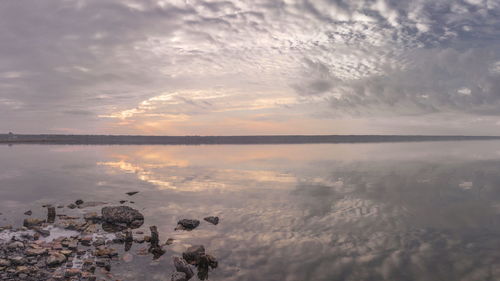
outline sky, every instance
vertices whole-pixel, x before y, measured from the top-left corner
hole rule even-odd
[[[198,0],[1,0],[0,5],[0,132],[31,133],[181,135],[324,134],[441,134],[500,135],[500,0],[412,0],[234,0],[220,1]]]

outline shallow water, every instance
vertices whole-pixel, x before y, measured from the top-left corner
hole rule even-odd
[[[362,144],[158,146],[77,146],[31,145],[0,146],[0,226],[6,224],[20,225],[27,209],[33,210],[33,217],[45,217],[44,204],[66,205],[76,200],[113,202],[117,205],[119,200],[134,200],[134,206],[147,217],[141,229],[147,232],[150,225],[158,226],[161,241],[174,237],[175,243],[166,247],[167,253],[155,262],[150,256],[135,255],[144,245],[134,244],[127,259],[112,266],[113,278],[127,280],[169,280],[173,269],[171,255],[178,255],[191,245],[200,243],[219,260],[219,267],[210,273],[210,280],[474,280],[500,280],[500,141],[479,141],[475,142],[441,142]],[[217,227],[204,222],[192,232],[174,231],[177,220],[184,218],[201,218],[215,214],[222,219]],[[141,191],[132,197],[125,195],[129,191]],[[57,212],[71,213],[66,208]]]

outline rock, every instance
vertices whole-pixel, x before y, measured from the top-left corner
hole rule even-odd
[[[80,243],[85,246],[91,246],[92,240],[92,236],[84,236],[79,239]]]
[[[82,234],[92,234],[97,232],[98,228],[97,224],[87,224],[86,228],[85,228],[82,230]]]
[[[218,267],[218,263],[216,259],[212,256],[208,254],[207,254],[201,258],[201,263],[205,263],[210,267],[213,269],[217,268]]]
[[[128,201],[124,200],[120,200],[119,203],[122,204],[126,203]]]
[[[24,244],[22,242],[18,241],[15,241],[7,245],[7,248],[10,250],[15,250],[19,248],[24,248]]]
[[[186,261],[190,264],[196,265],[199,263],[201,256],[205,255],[205,249],[203,245],[194,245],[190,247],[182,254],[182,255],[185,261]]]
[[[186,261],[180,257],[174,256],[173,259],[174,265],[176,269],[177,272],[184,273],[185,275],[186,280],[187,280],[191,279],[194,275],[194,273],[192,269]]]
[[[124,238],[125,245],[125,249],[124,249],[126,252],[130,250],[132,246],[134,240],[133,238],[132,231],[128,230],[126,231],[125,232],[125,240]]]
[[[219,222],[219,218],[215,216],[208,216],[210,217],[205,217],[204,220],[215,225],[217,225]]]
[[[110,257],[117,256],[118,254],[115,249],[111,248],[104,247],[106,248],[98,248],[94,253],[95,256],[100,257]]]
[[[47,222],[50,223],[54,223],[55,221],[56,214],[56,210],[55,207],[51,207],[53,206],[49,207],[48,206]]]
[[[199,260],[197,267],[198,271],[198,277],[200,280],[204,280],[208,278],[208,275],[209,267],[213,269],[217,268],[218,264],[216,260],[213,256],[206,254],[208,255],[202,255]]]
[[[109,223],[116,224],[125,224],[131,228],[137,228],[141,226],[144,222],[144,216],[137,210],[127,206],[115,206],[111,207],[103,207],[101,211],[103,220]]]
[[[174,240],[173,238],[171,238],[167,239],[167,241],[165,243],[165,245],[169,245],[173,244]]]
[[[181,219],[183,220],[178,221],[178,226],[174,229],[176,230],[180,229],[181,230],[192,230],[199,226],[200,222],[199,220],[185,219]]]
[[[156,259],[162,256],[165,252],[161,247],[159,244],[159,235],[156,226],[151,226],[150,229],[151,233],[151,237],[150,241],[151,245],[148,251],[153,254],[154,259]]]
[[[101,258],[96,260],[96,266],[106,269],[109,272],[111,269],[111,265],[109,259],[103,259]]]
[[[132,231],[128,230],[125,233],[125,240],[126,244],[128,242],[133,242],[133,236]]]
[[[33,230],[35,230],[37,234],[42,235],[40,236],[46,237],[50,236],[50,232],[49,230],[45,230],[38,227],[33,227]]]
[[[45,220],[38,219],[34,218],[28,218],[24,220],[23,225],[24,227],[31,228],[33,227],[42,225],[45,221]]]
[[[30,271],[29,267],[25,266],[18,266],[17,268],[16,266],[16,271],[19,275],[20,272],[21,274],[24,273],[28,273]]]
[[[102,229],[107,232],[112,233],[120,232],[125,230],[128,228],[127,225],[104,222],[102,225]]]
[[[31,210],[27,210],[29,211],[24,212],[24,215],[31,216],[32,215],[32,211]]]
[[[103,219],[102,218],[102,217],[97,214],[99,213],[95,212],[92,212],[84,214],[84,219],[87,221],[97,222]]]
[[[188,281],[188,279],[185,273],[180,272],[176,272],[172,274],[171,281]]]
[[[80,205],[84,203],[84,201],[80,199],[76,200],[75,203],[76,205]]]
[[[24,257],[20,256],[16,256],[11,258],[10,259],[11,264],[16,266],[23,265],[26,263],[26,259]]]
[[[77,205],[73,203],[72,203],[67,206],[69,209],[73,209],[77,208]]]
[[[58,252],[54,252],[52,253],[51,253],[47,260],[47,265],[50,266],[57,266],[63,263],[67,260],[67,257],[63,254]]]
[[[70,277],[81,276],[82,274],[81,270],[76,268],[69,268],[71,269],[66,269],[65,272],[64,276],[66,277]]]
[[[132,196],[140,192],[136,191],[133,191],[131,192],[127,192],[126,194],[130,196]]]
[[[8,226],[4,226],[0,227],[0,232],[6,230],[11,230],[12,229],[12,225],[6,225]]]
[[[0,259],[0,267],[8,267],[12,264],[11,263],[9,260],[5,259]]]
[[[69,219],[67,220],[58,221],[57,226],[68,230],[81,230],[84,225],[84,223],[82,223],[76,220]]]
[[[28,256],[37,256],[44,255],[48,253],[48,249],[44,248],[31,248],[27,250],[26,249],[25,254]]]

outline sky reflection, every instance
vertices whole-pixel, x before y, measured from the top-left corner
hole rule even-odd
[[[69,203],[78,198],[111,202],[132,198],[146,218],[144,229],[152,225],[158,225],[161,240],[173,237],[176,242],[167,249],[167,254],[154,263],[147,257],[135,256],[132,263],[115,265],[115,277],[127,280],[164,280],[171,272],[171,258],[193,244],[204,244],[208,251],[218,258],[220,266],[210,274],[210,280],[495,280],[500,278],[500,257],[496,250],[500,244],[500,174],[500,142],[477,142],[378,144],[223,146],[0,146],[3,157],[0,161],[5,168],[0,174],[0,221],[20,220],[26,208],[44,214],[39,208],[42,203]],[[193,232],[174,232],[175,222],[181,218],[202,218],[211,215],[221,216],[221,224],[214,226],[204,223]],[[127,197],[124,193],[133,190],[141,191],[133,197]],[[130,253],[136,253],[140,246],[134,245]],[[27,159],[39,159],[36,163]]]

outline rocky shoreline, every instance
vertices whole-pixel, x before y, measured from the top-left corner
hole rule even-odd
[[[95,211],[85,212],[83,216],[71,216],[55,211],[65,207],[46,205],[47,212],[46,219],[34,218],[26,218],[23,222],[23,227],[17,228],[10,226],[0,226],[0,280],[12,281],[17,280],[35,281],[46,280],[54,281],[67,280],[93,281],[98,280],[99,276],[110,277],[113,263],[120,260],[130,260],[134,258],[129,252],[133,243],[150,245],[140,255],[151,255],[154,260],[164,255],[174,240],[170,238],[162,243],[156,226],[149,226],[150,234],[146,235],[143,231],[133,231],[144,224],[144,216],[137,210],[131,207],[122,205],[102,207],[100,214]],[[218,264],[216,258],[206,252],[203,245],[196,245],[189,247],[181,256],[173,256],[172,261],[176,272],[165,272],[165,280],[180,281],[186,281],[191,279],[196,275],[201,280],[207,280],[209,271],[217,268]],[[183,219],[178,221],[178,225],[174,230],[191,231],[200,225],[200,221],[192,219]],[[80,199],[66,206],[67,209],[95,207],[108,204],[101,202],[85,202]],[[204,217],[205,221],[215,225],[219,224],[219,217]],[[120,258],[119,247],[124,247],[124,254]],[[31,216],[32,212],[28,210],[24,215]]]

